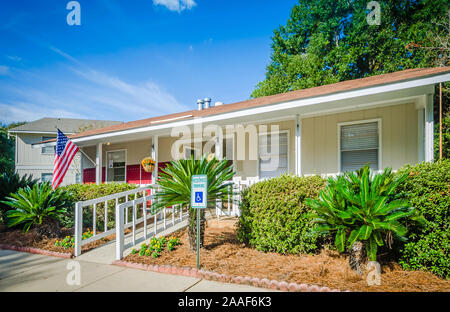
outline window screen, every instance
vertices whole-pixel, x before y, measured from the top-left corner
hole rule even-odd
[[[107,162],[108,166],[107,179],[108,182],[125,182],[126,172],[126,151],[117,151],[115,152],[107,152]]]
[[[270,134],[264,135],[259,136],[259,174],[260,178],[267,178],[276,177],[280,175],[288,172],[288,133],[284,132],[277,135]]]
[[[340,133],[341,137],[340,142],[341,164],[341,172],[352,171],[359,169],[368,163],[370,164],[370,168],[374,170],[379,170],[379,161],[378,157],[379,153],[379,143],[378,122],[372,122],[368,123],[341,126]]]
[[[51,173],[42,173],[41,176],[41,182],[52,182],[53,174]]]
[[[55,146],[50,146],[46,147],[42,147],[41,152],[43,154],[49,154],[54,155],[55,153]],[[55,137],[43,136],[42,139],[42,141],[51,140],[51,139],[55,139]]]

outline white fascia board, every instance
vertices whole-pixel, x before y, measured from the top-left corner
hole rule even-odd
[[[431,85],[442,82],[450,81],[450,73],[440,74],[429,77],[382,85],[335,93],[327,95],[270,104],[263,106],[214,115],[169,123],[166,123],[161,125],[149,126],[126,130],[72,139],[73,143],[105,139],[118,136],[168,129],[174,127],[188,126],[200,123],[208,123],[250,115],[268,113],[276,111],[285,110],[323,103],[383,93],[424,86]],[[37,144],[32,146],[35,148],[43,147],[45,145]],[[57,145],[54,141],[52,145]]]
[[[55,131],[56,132],[46,131],[37,131],[19,130],[14,130],[16,131],[9,130],[8,133],[25,134],[55,134],[56,136],[57,132]],[[70,135],[71,135],[76,133],[69,132],[64,133]]]

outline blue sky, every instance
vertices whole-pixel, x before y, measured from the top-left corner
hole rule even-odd
[[[298,0],[132,0],[79,0],[81,7],[81,26],[69,26],[66,21],[68,0],[9,0],[0,2],[0,122],[29,121],[45,117],[85,118],[127,121],[146,118],[195,108],[197,98],[211,97],[213,101],[229,103],[248,99],[256,84],[264,78],[266,65],[270,62],[271,37],[275,28],[286,23],[291,9]]]

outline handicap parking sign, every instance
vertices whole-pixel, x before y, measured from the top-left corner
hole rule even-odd
[[[195,203],[202,203],[203,201],[203,192],[195,192]]]
[[[200,209],[204,209],[207,208],[207,176],[205,175],[194,175],[196,176],[192,176],[191,189],[191,204],[192,208]]]

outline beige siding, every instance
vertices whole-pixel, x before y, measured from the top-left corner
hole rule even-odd
[[[50,136],[47,134],[26,134],[25,133],[17,135],[17,157],[16,170],[21,177],[26,174],[31,175],[35,178],[41,180],[41,174],[46,173],[52,174],[54,161],[55,157],[54,154],[42,154],[42,149],[34,149],[31,144],[41,142],[43,136]],[[76,184],[76,175],[81,173],[81,157],[79,152],[74,158],[61,185]]]
[[[414,104],[404,104],[398,105],[336,114],[302,119],[302,174],[333,174],[338,173],[339,169],[338,158],[338,123],[345,122],[377,119],[381,119],[381,162],[382,168],[391,167],[395,170],[400,168],[404,165],[417,163],[418,159],[417,133],[418,133],[417,111]]]
[[[402,104],[371,109],[340,113],[302,119],[302,146],[301,165],[303,174],[336,174],[339,170],[338,157],[339,153],[338,140],[338,124],[344,122],[359,121],[375,119],[381,120],[381,168],[391,167],[395,170],[406,164],[413,164],[418,162],[418,132],[417,111],[414,104]],[[146,140],[103,146],[103,167],[106,163],[106,151],[127,149],[127,165],[139,164],[143,158],[151,155],[151,149],[152,139]],[[245,160],[237,160],[237,138],[235,133],[234,148],[235,163],[237,175],[245,179],[259,176],[258,167],[258,161],[249,159],[249,154],[257,151],[249,151],[249,138],[246,134],[245,149]],[[265,124],[270,132],[270,125],[278,125],[280,131],[289,130],[289,173],[295,173],[295,120],[288,120],[275,123]],[[165,162],[173,160],[171,153],[172,145],[180,138],[160,137],[158,145],[158,162]],[[95,161],[96,147],[92,146],[83,149]],[[94,167],[89,161],[84,160],[83,168]],[[258,134],[260,128],[257,124]]]

